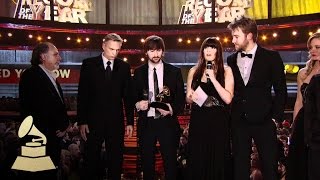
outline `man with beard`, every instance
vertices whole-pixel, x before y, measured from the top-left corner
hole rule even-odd
[[[281,122],[283,118],[284,109],[286,101],[287,93],[283,62],[278,52],[273,51],[263,48],[256,43],[257,37],[257,26],[255,21],[249,18],[242,17],[227,25],[233,36],[232,42],[235,46],[237,52],[231,55],[227,59],[227,63],[232,69],[235,83],[234,94],[231,111],[232,143],[234,159],[234,176],[236,180],[242,180],[249,179],[250,173],[250,151],[253,138],[257,148],[262,165],[262,171],[263,179],[272,180],[277,180],[277,162],[278,154],[276,130],[276,122]],[[272,98],[272,86],[274,91],[274,98]]]
[[[136,103],[135,105],[138,112],[138,132],[139,144],[141,152],[143,178],[147,180],[155,179],[155,151],[157,140],[160,142],[160,150],[164,163],[165,179],[170,180],[175,180],[177,172],[176,161],[177,157],[176,152],[178,144],[179,136],[177,133],[179,129],[179,125],[176,117],[184,105],[184,85],[180,69],[164,62],[163,60],[165,48],[163,38],[153,35],[146,38],[144,45],[144,52],[149,62],[136,69],[134,75],[134,98]],[[155,106],[150,107],[150,102],[161,101],[165,103],[167,108],[161,107],[155,108]],[[159,99],[159,93],[164,97]]]

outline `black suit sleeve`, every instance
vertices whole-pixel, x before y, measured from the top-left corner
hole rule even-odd
[[[133,93],[133,85],[132,81],[133,81],[131,76],[130,67],[131,66],[127,65],[126,70],[126,80],[124,90],[124,95],[123,99],[125,108],[126,117],[127,121],[127,125],[133,125],[134,123],[134,109],[133,96],[132,91]]]
[[[142,96],[140,92],[143,91],[143,88],[141,87],[142,79],[139,73],[138,74],[139,69],[136,69],[134,73],[133,80],[133,102],[134,104],[137,103],[137,102],[142,100]],[[147,96],[145,100],[148,100],[148,98]],[[146,91],[148,91],[147,87],[145,90]]]
[[[32,112],[33,107],[31,102],[35,99],[32,98],[32,93],[34,92],[33,88],[37,87],[35,83],[33,82],[36,82],[31,80],[33,79],[30,74],[27,69],[22,75],[19,84],[19,92],[20,110],[21,118],[22,120],[26,117],[32,114],[29,113]]]
[[[87,111],[89,103],[89,88],[88,90],[90,80],[89,75],[89,69],[88,64],[86,60],[84,60],[82,66],[81,66],[79,83],[78,88],[77,107],[77,113],[78,121],[79,125],[83,124],[87,124],[88,118],[88,111]]]
[[[272,108],[273,117],[276,121],[281,122],[283,121],[285,107],[287,96],[287,89],[283,62],[278,52],[273,51],[270,53],[272,53],[271,57],[272,57],[271,61],[273,64],[271,65],[272,69],[271,75],[272,77],[272,83],[275,94],[274,100]]]
[[[176,88],[175,97],[174,97],[172,109],[173,109],[173,116],[176,116],[183,110],[185,102],[184,100],[185,100],[184,84],[182,76],[181,71],[182,70],[178,69],[175,74],[176,78]]]

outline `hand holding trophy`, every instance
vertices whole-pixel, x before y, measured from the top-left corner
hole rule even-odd
[[[143,89],[142,100],[138,102],[137,106],[136,104],[137,109],[144,111],[149,110],[149,105],[150,101],[149,99],[150,93],[147,91],[149,90]]]
[[[156,94],[156,98],[155,101],[150,103],[150,107],[162,109],[168,111],[170,110],[169,106],[165,103],[169,103],[170,101],[170,90],[167,86],[163,86],[163,88],[162,92],[157,95]]]

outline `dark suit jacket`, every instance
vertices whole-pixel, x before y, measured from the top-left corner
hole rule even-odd
[[[77,112],[79,124],[88,124],[90,130],[96,131],[102,135],[104,133],[105,127],[110,127],[109,129],[117,133],[123,133],[124,129],[124,113],[123,108],[125,108],[127,121],[127,125],[133,125],[133,113],[134,107],[132,102],[131,93],[130,95],[132,89],[130,68],[129,64],[117,58],[114,61],[111,82],[107,82],[105,76],[105,71],[101,54],[99,56],[83,60],[81,68],[80,78],[78,90],[78,107]]]
[[[316,75],[311,79],[306,91],[306,101],[304,104],[304,124],[305,140],[306,144],[307,144],[313,148],[315,148],[320,149],[320,75]]]
[[[38,66],[33,66],[30,68],[25,70],[21,76],[19,87],[19,97],[20,101],[21,115],[23,119],[27,116],[32,115],[34,120],[34,125],[43,133],[48,137],[48,132],[55,134],[55,131],[58,130],[64,131],[68,127],[69,123],[67,112],[63,99],[63,94],[60,86],[58,86],[62,99],[59,96],[54,86],[45,72]]]
[[[164,66],[163,81],[163,85],[169,87],[171,93],[169,102],[173,110],[173,115],[172,117],[176,119],[177,118],[177,114],[180,113],[184,106],[184,101],[185,97],[184,92],[184,85],[180,69],[164,62],[163,61]],[[134,77],[134,101],[135,103],[142,100],[147,100],[144,94],[143,95],[144,91],[145,91],[149,92],[148,75],[148,63],[146,63],[135,70]],[[146,118],[147,116],[147,111],[139,111],[139,118]]]
[[[283,120],[284,109],[286,101],[287,94],[286,81],[284,71],[284,66],[281,58],[278,52],[265,49],[259,46],[258,46],[252,68],[248,83],[245,85],[241,76],[237,63],[237,53],[230,55],[227,59],[227,63],[232,68],[235,84],[231,113],[233,123],[241,123],[241,117],[245,117],[248,123],[256,124],[260,124],[273,118],[279,122]],[[274,100],[272,98],[272,94],[271,90],[273,86],[275,94]]]

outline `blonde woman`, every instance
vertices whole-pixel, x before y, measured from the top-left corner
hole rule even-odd
[[[311,80],[315,75],[320,74],[320,33],[316,33],[309,37],[307,42],[307,46],[309,51],[309,59],[306,64],[306,66],[299,71],[297,78],[297,85],[298,87],[297,92],[297,96],[294,108],[293,118],[292,133],[289,148],[288,161],[287,170],[288,168],[287,180],[297,180],[306,179],[307,175],[307,147],[305,141],[305,134],[310,132],[305,132],[306,127],[304,127],[305,123],[305,112],[304,107],[307,102],[306,97],[308,93],[309,85]]]

